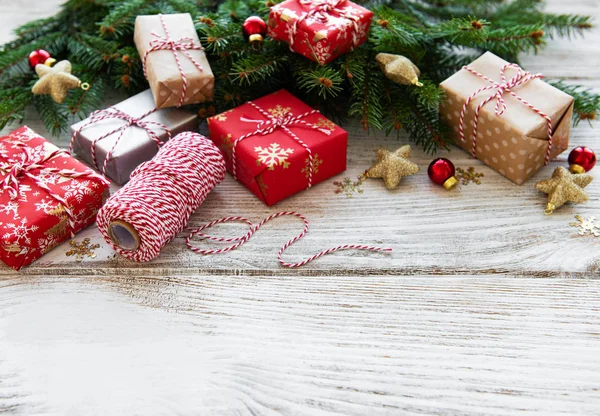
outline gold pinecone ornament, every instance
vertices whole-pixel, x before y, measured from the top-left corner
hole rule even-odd
[[[386,53],[380,53],[376,55],[376,60],[387,78],[401,85],[412,85],[422,87],[423,85],[419,80],[421,73],[418,67],[411,61],[407,58],[401,55],[390,54]]]

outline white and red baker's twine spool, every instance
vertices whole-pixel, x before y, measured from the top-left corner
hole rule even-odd
[[[217,147],[208,139],[198,133],[186,132],[178,135],[163,146],[154,159],[139,166],[132,174],[130,182],[112,196],[98,213],[97,222],[99,230],[106,240],[117,253],[129,259],[142,262],[152,260],[158,256],[161,249],[185,227],[191,214],[201,205],[210,191],[224,179],[226,170],[224,159]]]

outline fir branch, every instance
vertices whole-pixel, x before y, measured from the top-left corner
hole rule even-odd
[[[35,108],[46,127],[50,131],[53,136],[57,136],[62,132],[67,130],[69,118],[69,114],[65,106],[60,104],[55,103],[49,95],[34,95],[32,100]]]
[[[339,71],[327,66],[316,66],[318,67],[308,69],[303,67],[297,68],[294,71],[298,86],[305,91],[310,92],[314,90],[318,90],[318,95],[324,99],[332,97],[337,97],[339,93],[343,90],[343,79]]]
[[[597,119],[600,114],[600,94],[593,93],[590,89],[577,85],[571,85],[567,84],[563,81],[550,81],[549,83],[557,88],[574,97],[574,124],[577,125],[583,120],[591,121]]]
[[[22,122],[25,114],[25,110],[32,98],[32,95],[29,86],[22,86],[20,87],[16,87],[0,90],[0,130],[8,124],[14,121]]]
[[[243,58],[234,63],[230,75],[241,85],[251,85],[263,81],[263,82],[274,76],[277,72],[283,68],[284,64],[288,62],[288,57],[277,54],[258,54]]]

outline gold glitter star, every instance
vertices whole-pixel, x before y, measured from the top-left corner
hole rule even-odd
[[[370,178],[383,178],[386,186],[390,190],[398,187],[402,177],[416,174],[419,170],[419,166],[408,160],[411,154],[411,149],[410,145],[406,145],[393,152],[383,149],[377,150],[377,162],[365,173],[365,177]]]
[[[63,103],[69,90],[77,88],[82,85],[79,79],[71,74],[72,66],[68,60],[63,60],[53,67],[49,67],[45,65],[37,64],[35,70],[40,78],[32,88],[32,92],[37,95],[42,95],[49,94],[56,103]]]
[[[552,178],[538,182],[535,189],[548,194],[548,203],[545,212],[548,216],[568,202],[579,203],[585,203],[589,198],[583,188],[592,182],[593,178],[590,174],[571,174],[568,169],[559,166],[553,173]]]

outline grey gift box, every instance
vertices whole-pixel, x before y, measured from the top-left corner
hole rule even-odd
[[[114,133],[96,142],[95,153],[97,166],[101,171],[108,153],[109,153],[123,132],[123,134],[118,144],[112,152],[104,173],[109,178],[119,185],[126,183],[134,169],[144,162],[151,160],[158,151],[158,146],[145,129],[135,125],[131,125],[125,129]],[[126,125],[128,121],[118,118],[109,118],[89,124],[89,118],[70,126],[73,133],[81,129],[74,139],[74,149],[77,154],[93,167],[92,150],[93,141],[107,133]],[[198,119],[196,114],[176,108],[159,109],[141,120],[145,122],[160,123],[167,127],[173,137],[181,132],[190,131],[196,132],[198,128]],[[147,90],[117,104],[113,107],[133,117],[137,118],[155,109],[155,103],[151,90]],[[166,142],[168,138],[168,133],[155,124],[149,123],[148,127],[155,133],[162,142]]]

